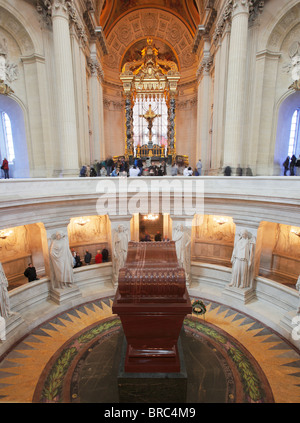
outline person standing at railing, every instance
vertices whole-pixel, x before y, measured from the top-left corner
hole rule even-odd
[[[8,162],[6,158],[4,158],[2,164],[1,168],[4,172],[4,175],[5,179],[9,179],[9,166]]]

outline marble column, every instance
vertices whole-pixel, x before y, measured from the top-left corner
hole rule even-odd
[[[198,73],[201,78],[198,89],[198,103],[197,120],[198,124],[197,133],[196,163],[200,158],[203,164],[202,173],[203,175],[210,169],[210,153],[209,148],[210,144],[209,123],[211,107],[210,96],[210,87],[211,83],[210,70],[213,60],[210,54],[210,41],[208,36],[204,36],[204,43],[203,58],[199,68]]]
[[[170,157],[174,154],[176,149],[175,142],[175,122],[176,102],[175,97],[172,95],[169,101],[168,110],[168,148],[169,162],[171,162]]]
[[[96,43],[90,43],[91,54],[89,62],[89,66],[91,71],[90,84],[91,121],[92,137],[92,145],[90,146],[91,156],[91,164],[95,161],[99,162],[105,159],[104,125],[103,106],[103,98],[102,87],[101,83],[102,71],[101,66],[97,57]]]
[[[232,18],[230,42],[227,92],[226,111],[224,146],[224,166],[230,166],[234,170],[241,161],[241,146],[243,142],[243,132],[245,97],[246,71],[247,49],[248,30],[249,8],[249,0],[234,0],[232,8]]]
[[[58,109],[59,131],[58,135],[60,140],[62,160],[62,176],[66,177],[71,176],[78,176],[79,172],[78,153],[77,130],[75,103],[74,83],[73,70],[69,24],[69,17],[67,4],[68,0],[53,0],[52,5],[52,19],[53,33],[54,55],[56,70],[57,102]]]

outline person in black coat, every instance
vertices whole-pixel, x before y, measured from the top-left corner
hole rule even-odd
[[[91,261],[92,255],[87,249],[84,257],[84,261],[86,265],[90,265]]]
[[[107,262],[108,260],[108,254],[109,254],[107,249],[105,248],[103,248],[102,253],[102,262]]]
[[[28,282],[33,282],[31,281],[39,280],[39,278],[37,278],[36,270],[35,267],[33,267],[32,263],[29,263],[27,268],[24,273],[24,276],[28,278]]]
[[[287,157],[283,163],[284,171],[284,176],[287,176],[287,172],[289,169],[290,158],[288,155]]]
[[[75,266],[74,266],[75,268],[83,266],[82,265],[82,263],[80,257],[78,253],[75,253]]]
[[[224,172],[224,176],[231,176],[232,171],[230,166],[226,166]]]
[[[296,156],[294,155],[292,155],[290,163],[290,175],[293,176],[295,175],[295,171],[294,170],[297,160]]]

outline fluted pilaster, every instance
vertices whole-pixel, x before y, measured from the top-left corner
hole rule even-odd
[[[229,55],[228,78],[225,129],[224,152],[224,166],[228,165],[234,168],[240,163],[241,146],[243,141],[243,125],[245,93],[246,73],[247,44],[248,32],[249,6],[249,0],[235,0],[232,7],[232,18]]]
[[[63,0],[54,0],[52,4],[52,16],[53,36],[56,73],[57,92],[58,104],[59,136],[61,148],[62,160],[62,176],[78,176],[79,169],[78,156],[77,131],[76,122],[75,100],[73,71],[70,34],[69,29],[69,17],[67,1]]]

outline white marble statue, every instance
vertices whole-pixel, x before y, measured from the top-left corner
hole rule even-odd
[[[185,272],[187,286],[190,282],[191,253],[191,239],[190,232],[189,228],[184,227],[184,225],[180,224],[174,229],[173,239],[175,242],[176,253],[178,261],[180,267],[184,268]]]
[[[4,318],[0,316],[0,339],[1,341],[5,341],[6,339],[6,323]]]
[[[69,245],[68,238],[63,234],[58,232],[52,236],[51,243],[49,252],[50,254],[50,262],[52,267],[54,278],[53,284],[53,288],[63,288],[72,286],[74,281],[73,266],[73,257],[70,250]]]
[[[251,287],[253,270],[254,254],[255,238],[247,230],[243,230],[238,236],[237,240],[235,242],[231,260],[232,264],[232,278],[229,286],[241,288],[247,288]]]
[[[113,284],[117,284],[118,280],[119,270],[124,267],[127,256],[129,237],[128,229],[122,225],[119,225],[117,229],[113,231],[112,241],[113,259]]]
[[[296,284],[296,288],[299,292],[300,294],[300,274],[299,276]],[[297,314],[300,314],[300,297],[299,295],[299,300],[298,305]]]
[[[8,282],[5,274],[3,268],[2,263],[0,263],[0,316],[5,319],[11,314],[10,309],[10,304],[8,292]]]

